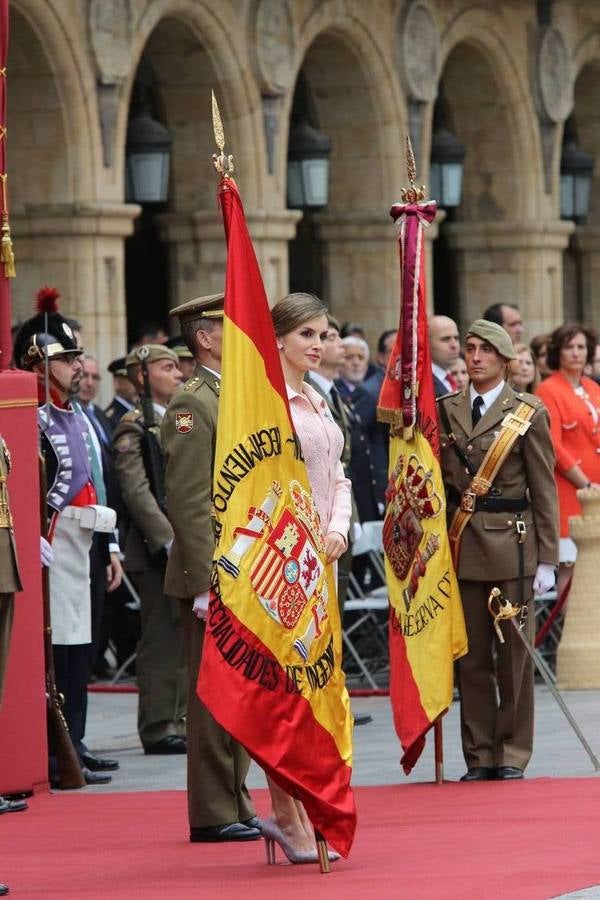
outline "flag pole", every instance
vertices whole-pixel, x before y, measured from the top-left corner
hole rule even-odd
[[[443,742],[443,730],[442,719],[440,715],[436,720],[434,724],[434,740],[435,762],[435,784],[443,784],[444,778],[443,765],[444,767]]]
[[[225,139],[222,121],[214,90],[211,91],[212,99],[212,117],[214,137],[219,153],[214,153],[212,158],[215,169],[221,177],[221,185],[224,180],[231,179],[234,170],[233,155],[225,155]],[[329,854],[326,841],[321,832],[315,828],[314,831],[321,874],[326,874],[331,871]]]

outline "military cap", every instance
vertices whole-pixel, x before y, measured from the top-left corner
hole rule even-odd
[[[36,296],[36,314],[22,325],[14,340],[14,357],[16,365],[23,369],[31,369],[35,364],[44,360],[65,356],[81,355],[84,351],[78,345],[72,329],[67,321],[58,310],[59,293],[55,288],[41,287]]]
[[[167,340],[164,345],[168,347],[174,351],[179,359],[194,359],[193,355],[183,341],[181,335],[172,337]]]
[[[134,385],[136,385],[135,377],[137,368],[145,361],[147,363],[152,363],[160,360],[167,359],[178,363],[178,358],[175,352],[163,344],[145,344],[132,350],[126,358],[127,375]]]
[[[200,318],[213,319],[223,317],[224,299],[224,292],[195,298],[185,302],[170,310],[170,316],[178,316],[181,322],[187,321]]]
[[[473,335],[493,346],[499,355],[508,360],[517,358],[511,338],[502,326],[490,321],[482,319],[474,320],[467,332],[467,336]]]
[[[108,372],[115,376],[127,377],[126,357],[121,357],[114,360],[109,364],[107,368]]]

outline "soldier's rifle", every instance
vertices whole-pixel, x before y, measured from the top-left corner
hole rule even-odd
[[[158,425],[156,421],[148,364],[148,358],[150,351],[147,346],[142,346],[135,351],[140,362],[143,380],[143,393],[141,397],[141,407],[145,433],[142,447],[145,467],[151,490],[161,510],[166,512],[166,499],[164,487],[164,461],[158,438]]]
[[[600,770],[600,763],[595,755],[563,698],[553,682],[552,674],[542,656],[532,645],[522,630],[527,616],[528,610],[526,606],[513,605],[508,599],[503,598],[499,588],[493,587],[488,598],[488,609],[493,618],[493,623],[500,643],[506,643],[499,624],[503,620],[509,620],[533,662],[589,757],[596,772]]]

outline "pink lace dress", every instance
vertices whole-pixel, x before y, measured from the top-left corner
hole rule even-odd
[[[347,539],[351,513],[351,482],[345,477],[340,460],[343,448],[343,434],[333,419],[325,401],[310,385],[304,383],[302,395],[286,385],[292,418],[301,446],[315,505],[320,517],[324,537],[328,532],[337,532]]]

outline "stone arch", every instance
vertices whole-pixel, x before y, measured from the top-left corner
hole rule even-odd
[[[196,165],[197,178],[216,183],[210,159],[215,148],[212,130],[210,90],[213,86],[217,95],[223,120],[228,151],[234,154],[237,171],[245,189],[244,194],[248,205],[256,205],[262,189],[263,169],[259,164],[260,154],[247,152],[245,148],[262,146],[263,138],[260,116],[256,114],[259,104],[253,75],[250,70],[239,22],[234,16],[234,11],[225,6],[200,4],[194,0],[164,0],[148,5],[136,29],[132,43],[132,65],[131,76],[125,88],[124,99],[118,118],[116,144],[122,167],[129,105],[134,76],[141,57],[147,48],[164,57],[169,49],[156,46],[161,35],[170,30],[174,33],[177,45],[186,47],[203,67],[194,83],[202,90],[194,104],[199,117],[194,125],[202,142]],[[171,88],[184,77],[180,61],[173,59],[177,71],[166,75]],[[188,82],[194,84],[193,77]]]
[[[496,22],[481,9],[471,8],[452,21],[442,36],[442,79],[452,117],[453,130],[466,148],[463,201],[455,214],[455,221],[442,225],[440,237],[448,242],[456,275],[449,288],[455,292],[454,307],[447,311],[458,319],[461,331],[492,302],[518,303],[529,333],[539,333],[560,316],[562,307],[562,252],[571,226],[548,218],[549,209],[556,208],[556,198],[548,198],[544,189],[544,176],[539,128],[525,69],[518,62]]]
[[[600,310],[600,115],[597,102],[597,87],[600,77],[600,34],[595,32],[583,43],[575,55],[575,67],[574,102],[572,118],[576,131],[578,145],[595,159],[595,167],[592,179],[589,212],[585,222],[576,225],[568,249],[564,255],[564,312],[566,318],[577,319],[596,324]]]
[[[90,204],[95,200],[94,164],[98,161],[96,152],[98,129],[84,90],[84,64],[68,39],[62,23],[50,4],[40,4],[32,0],[16,0],[11,4],[7,83],[8,101],[8,127],[7,150],[11,217],[19,277],[13,285],[13,320],[18,321],[31,314],[34,292],[44,282],[59,283],[63,296],[63,309],[73,313],[77,307],[76,280],[65,265],[68,251],[63,240],[62,225],[66,223],[75,205]]]
[[[381,47],[365,21],[340,10],[339,4],[325,4],[308,20],[299,36],[294,77],[295,85],[301,71],[308,84],[319,126],[332,140],[329,205],[326,210],[314,216],[314,237],[321,243],[323,263],[323,293],[333,312],[343,319],[358,319],[362,322],[372,343],[384,328],[396,324],[398,315],[398,266],[395,233],[387,214],[405,179],[404,143],[400,138],[406,114],[390,47]],[[284,173],[288,146],[285,140],[281,148],[280,168]],[[286,104],[283,120],[289,123],[293,96],[291,91]]]
[[[480,179],[486,168],[485,157],[492,159],[500,174],[490,191],[493,203],[503,210],[502,217],[523,220],[535,218],[539,211],[539,198],[543,193],[543,168],[540,144],[536,125],[537,119],[523,68],[512,55],[504,34],[495,29],[495,22],[483,10],[475,8],[466,11],[451,22],[442,36],[442,59],[440,76],[442,80],[449,75],[457,92],[463,95],[470,90],[470,102],[457,102],[448,97],[454,118],[458,120],[455,126],[459,137],[469,150],[469,142],[479,145],[477,155],[465,159],[465,217],[474,218],[477,204],[469,198],[470,178]],[[505,207],[510,198],[510,211]]]

